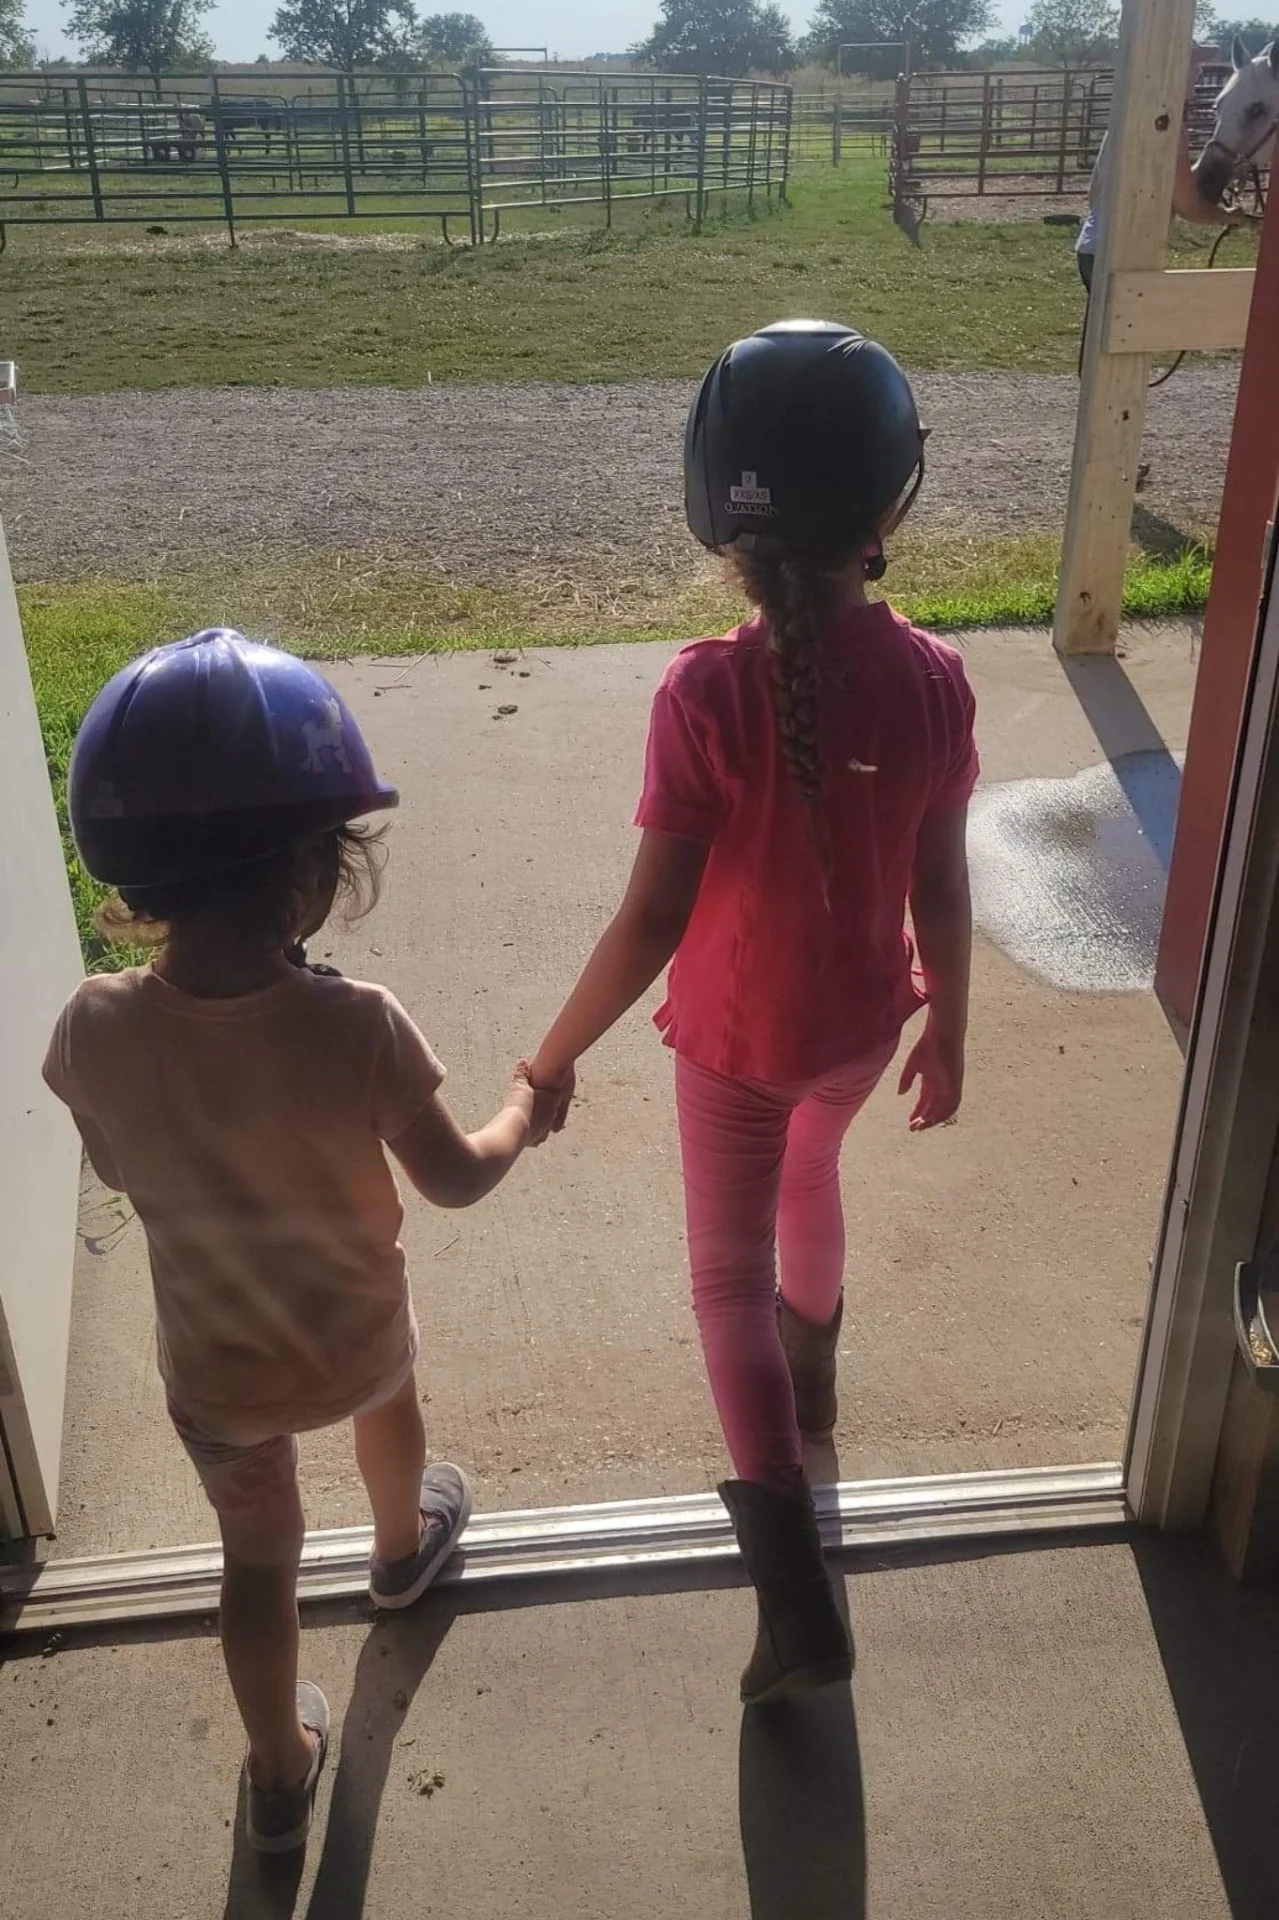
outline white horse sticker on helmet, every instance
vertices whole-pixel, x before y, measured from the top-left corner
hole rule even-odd
[[[339,770],[349,774],[352,770],[345,743],[341,709],[335,699],[327,702],[328,725],[322,726],[308,720],[301,729],[306,752],[303,768],[305,772],[319,774],[326,771],[326,754],[332,755]]]

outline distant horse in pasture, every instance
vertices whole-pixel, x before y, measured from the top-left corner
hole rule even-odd
[[[626,124],[621,131],[627,151],[647,153],[663,145],[678,152],[696,144],[698,133],[698,109],[696,104],[657,101],[652,103],[636,103],[626,109]]]
[[[287,114],[282,107],[269,101],[246,96],[237,98],[222,96],[213,105],[214,122],[225,144],[240,153],[244,150],[244,134],[255,133],[261,136],[265,155],[271,155],[273,137],[286,134]]]
[[[145,146],[150,159],[157,162],[177,161],[186,164],[194,164],[202,149],[206,125],[204,114],[197,108],[181,108],[148,115],[145,130]]]

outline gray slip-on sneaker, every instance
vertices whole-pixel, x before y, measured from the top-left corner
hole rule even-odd
[[[453,1552],[472,1514],[472,1495],[464,1473],[454,1465],[443,1462],[427,1468],[422,1479],[420,1502],[422,1533],[418,1552],[396,1561],[371,1560],[369,1589],[374,1605],[384,1609],[400,1609],[410,1606],[424,1593]]]
[[[297,1708],[303,1727],[315,1737],[312,1763],[303,1781],[281,1789],[265,1789],[252,1780],[247,1759],[245,1765],[246,1799],[246,1837],[251,1848],[261,1853],[282,1854],[304,1845],[309,1830],[319,1777],[327,1754],[331,1713],[325,1695],[312,1682],[297,1682]]]

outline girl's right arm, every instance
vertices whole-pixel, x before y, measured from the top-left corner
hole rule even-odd
[[[469,1134],[462,1131],[437,1091],[406,1129],[387,1144],[419,1193],[434,1204],[446,1208],[464,1208],[475,1204],[499,1184],[529,1142],[548,1127],[554,1096],[541,1096],[541,1111],[526,1071],[520,1067],[502,1109],[485,1126]]]

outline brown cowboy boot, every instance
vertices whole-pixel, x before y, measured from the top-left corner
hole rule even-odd
[[[783,1346],[795,1393],[797,1420],[802,1433],[813,1438],[827,1438],[836,1424],[838,1406],[836,1392],[836,1350],[843,1315],[844,1301],[842,1293],[835,1314],[825,1326],[817,1325],[801,1317],[779,1295],[778,1316]]]
[[[851,1678],[853,1663],[852,1646],[825,1567],[811,1492],[802,1479],[792,1493],[782,1494],[755,1482],[725,1481],[718,1489],[731,1517],[741,1555],[758,1596],[757,1644],[741,1679],[741,1699],[755,1705]]]

